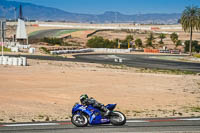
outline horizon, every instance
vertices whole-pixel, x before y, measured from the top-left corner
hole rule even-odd
[[[109,0],[110,1],[103,0],[99,1],[87,0],[66,0],[16,0],[7,0],[10,1],[14,1],[27,3],[31,3],[37,5],[55,8],[69,12],[87,14],[102,14],[109,11],[122,13],[123,14],[131,15],[136,14],[155,14],[153,13],[160,14],[164,13],[167,14],[176,13],[180,13],[184,10],[186,6],[189,6],[194,5],[199,7],[200,5],[200,0],[176,0],[176,3],[180,3],[179,5],[175,4],[174,4],[173,0],[155,0],[151,1],[141,0],[125,0],[121,1]],[[78,2],[79,4],[76,3]]]

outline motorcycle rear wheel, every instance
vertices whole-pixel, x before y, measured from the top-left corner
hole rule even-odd
[[[85,114],[79,113],[74,114],[72,116],[71,121],[75,126],[80,127],[86,127],[87,126],[89,122],[87,116]]]
[[[111,124],[115,126],[121,126],[125,124],[126,122],[126,118],[124,114],[118,111],[114,111],[113,113],[112,111],[112,114],[110,118]]]

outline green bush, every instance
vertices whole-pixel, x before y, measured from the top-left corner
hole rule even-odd
[[[3,51],[6,52],[11,52],[11,49],[4,47],[3,46]],[[0,51],[2,51],[2,46],[0,46]]]
[[[124,40],[120,40],[118,39],[112,40],[104,39],[104,38],[100,36],[96,36],[88,40],[87,45],[88,47],[93,48],[117,48],[118,46],[118,40],[121,44],[120,43],[120,48],[124,48],[127,49],[128,47],[128,42],[132,41],[133,40],[133,36],[131,35],[127,35],[125,39]]]
[[[51,45],[60,45],[64,42],[60,39],[56,38],[50,38],[44,37],[42,40],[42,41],[50,44]]]
[[[194,54],[193,56],[197,58],[200,58],[200,54]]]
[[[38,48],[45,53],[48,54],[50,54],[50,52],[47,48],[43,47]]]
[[[199,46],[198,41],[192,41],[192,52],[200,52],[200,44]],[[190,41],[188,40],[186,41],[185,42],[185,52],[189,52]]]
[[[103,39],[105,38],[98,36],[96,36],[88,40],[87,45],[88,47],[93,48],[116,48],[117,46],[117,42],[115,41],[111,41],[107,39]]]
[[[143,47],[142,44],[143,44],[141,39],[137,38],[135,41],[135,42],[136,47],[140,48],[138,47]]]

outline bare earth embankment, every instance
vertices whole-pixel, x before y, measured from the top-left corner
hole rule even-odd
[[[81,63],[40,61],[34,60],[29,60],[29,67],[0,66],[0,122],[21,122],[59,120],[65,120],[70,118],[72,105],[79,100],[79,95],[86,93],[103,103],[117,103],[118,107],[117,110],[123,111],[129,118],[154,117],[200,116],[200,76],[190,75],[177,75],[157,74],[139,73],[135,68],[125,68],[92,64]]]

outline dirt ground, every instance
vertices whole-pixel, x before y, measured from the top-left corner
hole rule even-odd
[[[167,117],[200,116],[200,76],[192,75],[176,75],[160,74],[140,73],[136,68],[118,67],[114,66],[94,64],[69,62],[54,62],[50,61],[28,60],[30,66],[24,67],[4,66],[0,66],[0,122],[19,122],[42,121],[65,120],[69,119],[71,114],[71,110],[75,102],[79,102],[79,96],[86,93],[90,96],[105,104],[112,103],[118,103],[117,110],[124,112],[128,118],[160,117]]]

